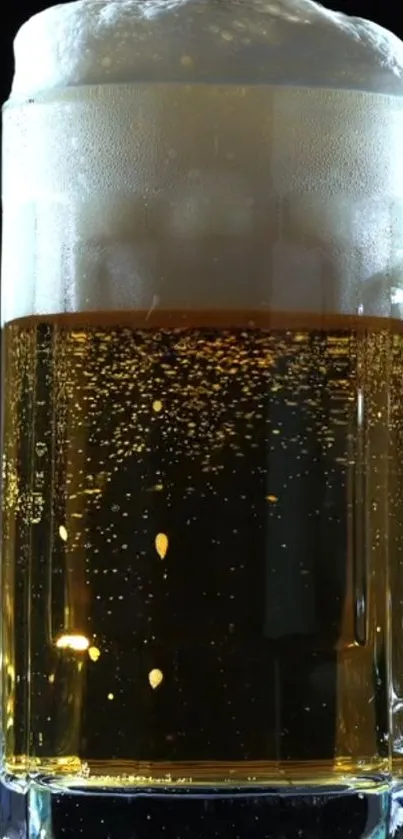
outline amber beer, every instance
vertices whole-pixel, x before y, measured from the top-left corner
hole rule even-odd
[[[396,516],[402,500],[402,484],[393,472],[389,443],[403,439],[402,361],[403,335],[400,322],[374,318],[251,311],[138,312],[128,311],[20,318],[5,327],[4,554],[5,665],[7,672],[6,767],[14,777],[58,778],[58,783],[125,787],[151,783],[213,785],[299,782],[319,785],[349,775],[377,784],[388,773],[388,693],[386,675],[385,555],[389,516]],[[403,461],[403,448],[394,451],[394,462]]]

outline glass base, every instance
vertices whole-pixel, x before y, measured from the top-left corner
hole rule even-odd
[[[391,785],[380,783],[369,791],[360,787],[256,788],[242,791],[218,789],[169,791],[160,788],[144,789],[135,794],[116,790],[110,792],[81,790],[58,792],[33,784],[25,794],[2,786],[1,799],[0,835],[9,839],[400,839],[403,807],[403,791],[397,792],[393,801]]]
[[[389,834],[392,839],[403,839],[403,777],[400,777],[398,781],[395,781],[392,792],[391,799],[390,817],[389,824]]]

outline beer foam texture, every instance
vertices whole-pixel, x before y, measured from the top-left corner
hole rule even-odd
[[[288,309],[389,315],[401,279],[403,176],[401,144],[403,125],[403,44],[377,25],[332,12],[308,0],[206,2],[199,0],[78,0],[37,14],[22,27],[15,41],[16,69],[11,97],[4,114],[3,239],[2,320],[26,315],[103,309],[198,308]]]
[[[142,81],[273,83],[349,88],[388,93],[401,92],[403,80],[403,44],[397,37],[375,23],[331,11],[310,0],[226,0],[212,3],[204,0],[79,0],[50,8],[34,16],[23,25],[15,40],[16,66],[12,92],[14,98],[26,97],[45,90],[76,85]]]

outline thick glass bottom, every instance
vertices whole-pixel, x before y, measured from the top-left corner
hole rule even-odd
[[[81,790],[63,792],[33,784],[25,795],[2,789],[1,835],[26,839],[225,839],[393,839],[396,826],[391,824],[391,786],[381,778],[368,789],[353,786],[255,788],[247,790],[209,789],[170,791],[166,788],[148,788],[131,795],[125,790],[108,792]]]

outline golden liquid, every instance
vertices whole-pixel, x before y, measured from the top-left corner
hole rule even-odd
[[[118,312],[22,319],[6,325],[3,550],[6,770],[15,777],[49,776],[55,783],[118,786],[155,783],[317,783],[342,778],[382,778],[390,769],[388,670],[391,630],[398,635],[401,618],[386,608],[389,576],[394,580],[393,598],[402,590],[397,566],[402,548],[401,520],[403,441],[402,359],[403,341],[400,323],[377,319],[220,312],[195,314]]]

